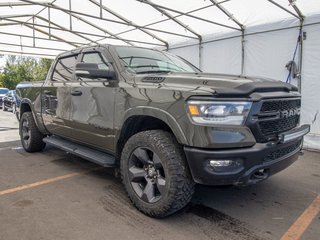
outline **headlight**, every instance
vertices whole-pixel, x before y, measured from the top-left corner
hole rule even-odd
[[[200,124],[210,124],[214,125],[218,124],[229,125],[241,125],[244,123],[249,112],[252,104],[251,102],[225,102],[211,101],[188,101],[187,104],[188,111],[191,118],[195,123]]]

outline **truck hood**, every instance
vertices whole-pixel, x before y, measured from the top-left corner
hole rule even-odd
[[[246,96],[254,92],[259,92],[286,91],[286,92],[299,90],[296,87],[290,84],[267,78],[232,75],[205,73],[170,73],[166,74],[150,74],[136,75],[135,79],[137,84],[150,83],[157,84],[159,88],[169,88],[175,90],[208,93],[221,96],[231,96],[235,97],[240,96]]]

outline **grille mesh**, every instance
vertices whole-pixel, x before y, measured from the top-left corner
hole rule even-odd
[[[264,102],[262,106],[260,111],[263,112],[281,111],[286,110],[294,109],[302,107],[301,106],[301,101],[300,99],[296,99],[294,100],[275,100]]]
[[[299,119],[300,119],[299,115],[295,115],[286,118],[270,119],[263,118],[256,121],[251,127],[257,141],[263,143],[276,138],[278,134],[285,132],[294,128],[299,124]],[[271,113],[280,114],[281,111],[295,110],[300,108],[301,104],[301,99],[273,99],[271,100],[267,100],[263,102],[259,112],[256,114],[265,113]]]
[[[259,123],[259,126],[261,131],[263,135],[269,136],[275,134],[281,133],[289,130],[295,127],[299,122],[299,116],[292,116],[292,117],[281,119],[267,121],[263,121]]]
[[[264,159],[264,161],[272,161],[282,157],[294,151],[300,147],[301,145],[301,141],[298,141],[298,142],[294,144],[284,148],[280,149],[279,149],[268,154]]]

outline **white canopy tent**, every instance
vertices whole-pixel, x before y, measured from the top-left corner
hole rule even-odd
[[[320,110],[320,83],[319,79],[320,71],[320,0],[170,0],[65,0],[37,1],[33,0],[7,1],[0,0],[0,54],[7,54],[28,55],[53,58],[61,52],[85,45],[106,44],[113,44],[130,45],[164,49],[178,54],[206,71],[248,75],[256,75],[288,81],[298,85],[303,95],[302,110],[302,123],[311,124],[311,134],[306,138],[305,147],[320,149],[320,121],[318,117]],[[298,73],[296,78],[288,77],[288,72],[285,67],[286,63],[292,59],[297,63]]]

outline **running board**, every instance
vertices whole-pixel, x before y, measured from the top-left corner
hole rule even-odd
[[[110,154],[98,151],[70,141],[54,136],[48,136],[50,137],[45,137],[43,140],[44,142],[50,144],[67,152],[73,154],[90,161],[100,165],[104,167],[114,167],[115,165],[115,160],[114,156],[110,155]]]

